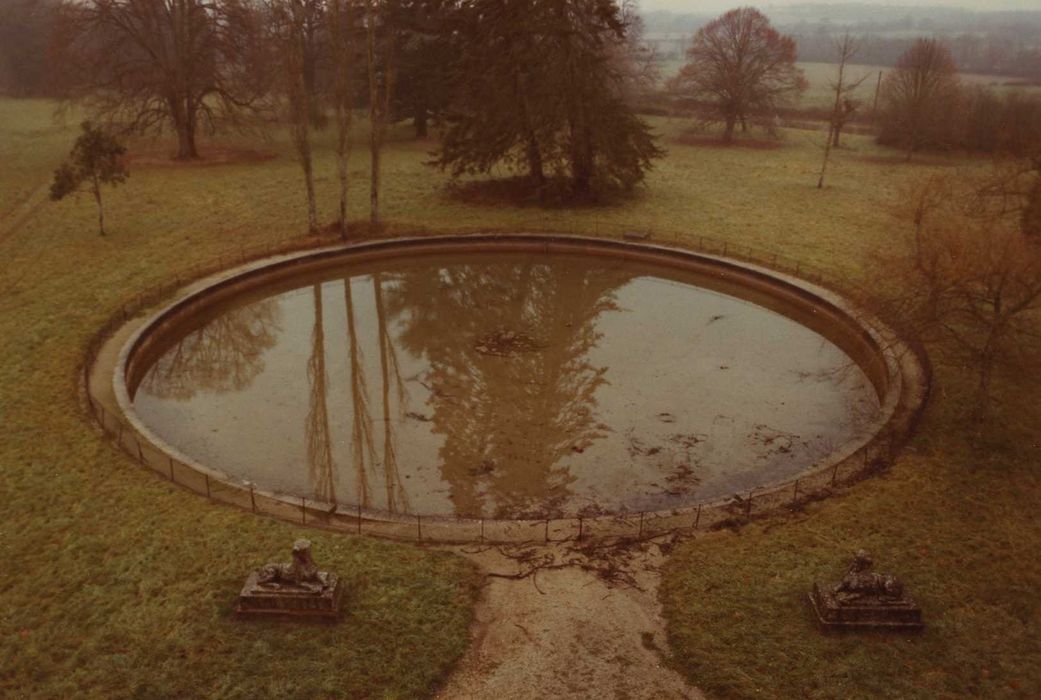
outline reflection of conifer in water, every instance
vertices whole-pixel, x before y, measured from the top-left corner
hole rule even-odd
[[[263,353],[275,345],[276,337],[281,330],[281,311],[275,299],[266,299],[221,312],[217,316],[181,338],[177,343],[162,354],[143,379],[141,386],[146,392],[159,398],[186,400],[193,398],[200,391],[219,393],[244,390],[264,369]]]
[[[386,485],[386,507],[390,512],[409,511],[408,498],[400,479],[391,415],[391,379],[396,389],[396,399],[400,414],[405,403],[406,395],[396,351],[390,337],[383,297],[382,276],[377,272],[373,277],[373,287],[378,329],[378,338],[382,383],[382,411],[384,438],[383,466]]]
[[[307,366],[307,373],[310,392],[308,413],[306,418],[305,429],[310,480],[315,498],[330,503],[336,503],[335,472],[330,441],[330,430],[327,401],[327,376],[324,343],[324,328],[321,284],[314,284],[313,289],[314,313],[314,323],[312,333],[312,349]]]
[[[347,320],[348,354],[352,416],[351,442],[352,462],[356,477],[356,490],[358,502],[363,507],[370,507],[370,490],[368,480],[367,466],[375,463],[375,450],[372,429],[372,420],[369,412],[368,397],[361,351],[357,337],[351,281],[349,277],[343,280]]]
[[[587,356],[601,338],[596,321],[602,313],[617,309],[612,293],[630,280],[632,274],[607,268],[590,268],[561,261],[548,265],[529,261],[525,264],[459,264],[431,270],[409,270],[391,298],[390,310],[409,316],[401,341],[414,354],[427,356],[431,367],[424,381],[431,394],[433,432],[445,436],[439,456],[456,512],[463,515],[488,514],[501,517],[555,513],[570,498],[568,459],[579,454],[603,435],[596,421],[596,391],[605,381],[606,368],[594,366]],[[483,355],[475,350],[475,340],[502,328],[523,332],[539,340],[539,349],[503,357]]]

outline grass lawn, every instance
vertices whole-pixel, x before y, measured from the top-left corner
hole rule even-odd
[[[237,248],[242,240],[271,241],[295,235],[291,215],[279,211],[290,198],[279,194],[290,164],[274,160],[257,181],[248,167],[175,168],[135,172],[124,190],[104,193],[111,203],[112,235],[101,239],[93,228],[90,196],[59,204],[43,203],[0,244],[0,549],[0,696],[52,698],[410,698],[426,696],[466,648],[477,581],[473,568],[459,557],[413,547],[305,529],[221,507],[169,485],[134,464],[100,436],[77,401],[76,371],[85,342],[128,293],[146,288],[192,263]],[[334,627],[239,622],[230,618],[234,600],[248,570],[271,560],[287,561],[292,540],[304,535],[313,541],[316,561],[341,575],[347,586],[344,621]],[[29,193],[45,181],[76,134],[49,127],[49,105],[0,101],[0,145],[18,156],[0,172],[0,193]]]
[[[42,204],[0,241],[0,420],[0,500],[4,504],[2,596],[0,690],[44,696],[188,696],[413,697],[444,672],[464,647],[473,588],[473,571],[456,558],[404,546],[309,531],[319,562],[341,571],[352,585],[346,624],[327,630],[233,624],[226,616],[246,568],[283,553],[301,529],[215,506],[161,482],[100,439],[76,401],[75,372],[89,335],[123,299],[195,264],[247,245],[298,238],[304,221],[302,184],[286,140],[280,136],[262,143],[236,136],[219,145],[269,152],[270,160],[215,166],[139,165],[123,188],[107,192],[109,237],[98,237],[90,198]],[[966,377],[941,362],[935,397],[915,444],[891,471],[798,515],[687,542],[677,547],[666,568],[662,594],[676,664],[693,682],[719,697],[1041,697],[1041,588],[1038,445],[1041,440],[1041,407],[1029,390],[1003,385],[993,431],[973,450],[964,440],[959,411]],[[815,190],[823,133],[791,131],[776,149],[692,147],[679,142],[687,122],[660,118],[654,122],[669,153],[630,201],[569,211],[466,203],[445,196],[444,178],[423,164],[435,143],[409,140],[407,128],[398,129],[385,157],[384,215],[396,231],[555,228],[593,233],[634,226],[655,231],[653,241],[692,242],[698,235],[777,252],[856,280],[874,250],[898,238],[892,206],[908,181],[937,169],[984,166],[954,157],[902,165],[897,157],[855,136],[835,155],[826,190]],[[918,638],[820,636],[811,624],[804,594],[812,580],[840,577],[846,556],[861,546],[872,550],[881,569],[900,574],[923,605],[929,628]],[[17,152],[18,168],[0,171],[0,190],[8,209],[44,183],[75,135],[52,128],[47,103],[0,102],[0,149]],[[335,206],[335,173],[327,142],[316,147],[320,217],[331,220]],[[367,157],[360,147],[350,169],[355,173],[352,218],[365,218]]]

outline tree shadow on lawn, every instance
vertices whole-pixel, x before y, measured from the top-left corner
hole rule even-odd
[[[517,176],[504,178],[469,180],[465,181],[453,180],[443,187],[444,196],[449,200],[477,206],[534,208],[549,210],[609,209],[623,206],[639,198],[643,192],[639,186],[631,190],[623,190],[619,188],[596,188],[592,195],[577,195],[573,192],[570,179],[559,177],[548,178],[545,184],[539,187],[528,178]]]
[[[719,135],[700,132],[685,132],[675,138],[675,142],[681,145],[698,147],[715,148],[725,148],[759,150],[767,151],[778,150],[784,147],[784,143],[778,138],[756,138],[748,136],[736,136],[731,142],[727,142]]]
[[[278,155],[273,152],[216,144],[200,147],[200,157],[196,159],[185,159],[179,158],[165,146],[151,145],[134,146],[126,158],[127,164],[136,168],[194,168],[261,163],[275,159]]]

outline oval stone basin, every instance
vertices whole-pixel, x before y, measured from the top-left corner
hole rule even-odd
[[[665,509],[707,501],[791,478],[850,442],[863,439],[880,412],[877,388],[808,309],[716,275],[595,252],[544,253],[509,249],[501,251],[459,251],[341,262],[237,293],[165,331],[127,382],[135,414],[164,443],[204,465],[273,492],[394,513],[499,518],[551,517]]]

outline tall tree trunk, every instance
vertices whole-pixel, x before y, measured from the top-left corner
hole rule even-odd
[[[352,83],[353,72],[352,55],[353,44],[351,37],[352,26],[350,9],[352,0],[332,0],[328,4],[331,31],[332,49],[333,100],[337,131],[336,150],[336,162],[339,187],[339,219],[338,223],[341,240],[348,241],[348,193],[350,142],[353,100]]]
[[[849,51],[849,40],[848,33],[840,51],[840,61],[837,81],[834,85],[835,96],[829,126],[829,133],[825,143],[823,160],[817,187],[819,189],[823,189],[826,172],[833,145],[837,147],[840,127],[840,111],[842,107],[842,99],[844,84],[845,67]]]
[[[379,200],[380,178],[380,144],[377,136],[374,134],[370,136],[370,225],[376,230],[379,226]]]
[[[300,95],[295,97],[291,95],[289,100],[297,102],[291,106],[292,114],[291,133],[301,167],[304,175],[307,206],[308,233],[314,236],[318,231],[318,225],[315,192],[313,174],[313,163],[307,112],[308,108],[306,96]],[[300,76],[291,76],[291,80],[301,80]]]
[[[521,73],[519,64],[514,65],[514,89],[520,111],[521,123],[525,141],[525,154],[527,162],[529,178],[541,196],[545,183],[544,164],[537,134],[532,123],[532,116],[526,89]]]
[[[532,130],[527,136],[526,153],[528,164],[529,177],[536,188],[541,193],[545,185],[546,181],[541,151],[537,138]]]
[[[98,211],[98,215],[99,235],[105,236],[104,223],[104,215],[100,185],[97,175],[94,175],[92,179],[92,190],[96,203]]]
[[[171,119],[178,138],[178,159],[195,159],[199,157],[196,145],[196,125],[195,112],[188,97],[181,97],[167,100],[170,110]]]
[[[592,148],[585,117],[585,108],[584,104],[579,104],[576,111],[578,115],[578,123],[571,126],[572,149],[572,186],[574,194],[579,198],[585,198],[590,196],[592,192],[593,159]]]
[[[311,235],[318,233],[318,225],[315,190],[314,185],[312,157],[309,140],[309,135],[305,126],[306,152],[301,153],[301,164],[304,172],[307,203],[308,230]]]
[[[416,106],[416,109],[413,120],[413,125],[415,129],[415,135],[417,139],[423,139],[428,137],[429,129],[428,125],[429,115],[425,105],[421,104]]]
[[[198,158],[198,153],[195,141],[195,136],[194,131],[186,119],[182,119],[180,122],[174,123],[178,138],[178,159],[194,159]]]
[[[337,120],[338,126],[337,149],[336,155],[337,163],[337,171],[339,186],[339,228],[341,238],[345,243],[348,239],[348,211],[347,206],[349,173],[348,169],[349,157],[349,133],[351,121],[349,108],[338,108]]]
[[[318,231],[318,224],[313,175],[312,149],[310,139],[311,109],[314,97],[308,86],[307,70],[306,19],[303,15],[303,7],[294,2],[290,3],[285,50],[285,61],[287,97],[289,104],[292,137],[304,176],[307,205],[308,234],[315,235]]]
[[[818,189],[823,189],[826,172],[831,152],[835,129],[833,125],[825,142],[824,155],[822,165],[817,186]]]
[[[382,146],[385,115],[382,108],[381,89],[377,68],[376,19],[372,0],[366,1],[367,46],[367,63],[369,87],[370,147],[370,224],[373,229],[379,228],[380,151]],[[389,65],[384,65],[385,75],[389,70]],[[388,79],[386,74],[383,81],[385,85]]]
[[[974,421],[978,424],[977,428],[988,418],[990,407],[990,390],[993,367],[993,358],[986,350],[981,358],[975,404],[972,414]]]
[[[722,141],[727,144],[732,142],[736,124],[736,117],[732,115],[727,115],[725,122],[725,128]]]

